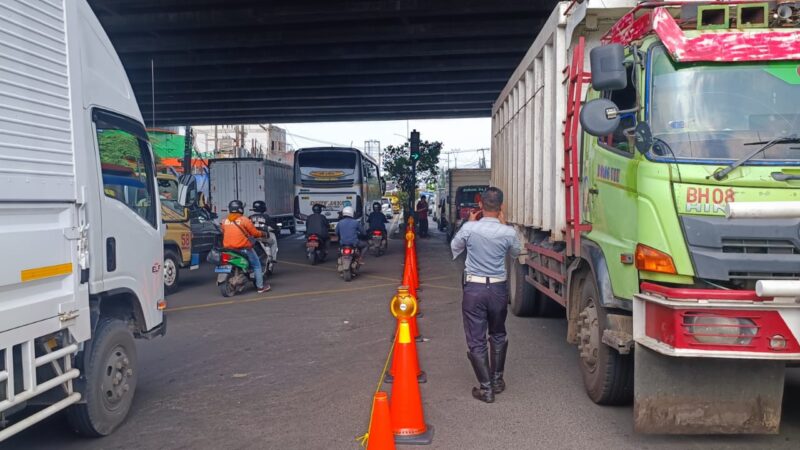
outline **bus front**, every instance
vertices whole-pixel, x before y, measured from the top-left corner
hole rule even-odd
[[[346,148],[308,148],[298,150],[295,156],[294,171],[295,194],[294,207],[294,214],[297,219],[304,221],[313,213],[312,209],[313,205],[318,204],[324,208],[322,214],[331,222],[331,234],[339,220],[342,209],[347,206],[353,207],[356,212],[356,217],[360,217],[363,210],[363,204],[360,186],[361,180],[359,166],[359,154],[357,150]]]

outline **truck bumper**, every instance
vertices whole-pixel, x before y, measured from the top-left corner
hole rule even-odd
[[[643,283],[641,293],[634,296],[633,305],[634,339],[637,343],[663,355],[679,357],[707,357],[716,358],[800,361],[800,304],[792,299],[759,298],[754,291],[734,291],[669,288],[649,283]]]
[[[771,298],[760,298],[750,291],[736,291],[677,289],[645,283],[633,302],[634,360],[634,427],[637,432],[667,434],[773,434],[779,431],[786,362],[800,360],[800,347],[797,339],[800,326],[800,304]]]

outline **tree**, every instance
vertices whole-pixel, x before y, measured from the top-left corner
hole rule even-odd
[[[409,143],[407,142],[401,146],[389,146],[384,149],[383,160],[383,170],[389,179],[394,180],[397,184],[398,189],[402,192],[414,192],[416,186],[413,186]],[[437,141],[432,142],[426,141],[420,142],[421,155],[417,165],[417,181],[429,185],[437,181],[439,157],[443,144]]]

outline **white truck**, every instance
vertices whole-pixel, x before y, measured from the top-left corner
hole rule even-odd
[[[229,202],[237,199],[245,203],[246,210],[252,207],[254,201],[262,200],[267,204],[267,213],[272,221],[271,225],[279,236],[282,229],[288,229],[291,234],[296,233],[296,227],[292,204],[294,192],[292,167],[278,162],[256,158],[223,158],[209,160],[210,200],[213,212],[223,218],[227,215]],[[246,215],[251,214],[245,210]]]
[[[448,239],[451,239],[462,224],[468,217],[471,210],[478,207],[478,202],[483,191],[490,186],[491,169],[454,169],[447,170],[445,177],[445,183],[439,195],[443,195],[438,201],[444,208],[438,212],[438,216],[445,219]]]
[[[148,339],[165,333],[162,269],[163,255],[159,197],[155,185],[153,157],[139,110],[124,69],[101,26],[85,0],[52,0],[35,2],[3,2],[0,11],[0,225],[0,245],[5,255],[0,261],[0,441],[66,408],[72,428],[87,436],[107,436],[123,422],[131,406],[139,373],[134,337]],[[46,406],[29,414],[31,406]]]

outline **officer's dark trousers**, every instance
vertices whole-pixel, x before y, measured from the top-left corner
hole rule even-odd
[[[487,351],[487,330],[490,339],[497,345],[507,341],[505,323],[507,313],[508,293],[507,282],[490,284],[478,283],[466,283],[463,290],[462,313],[467,344],[470,352],[475,353],[482,353]]]

